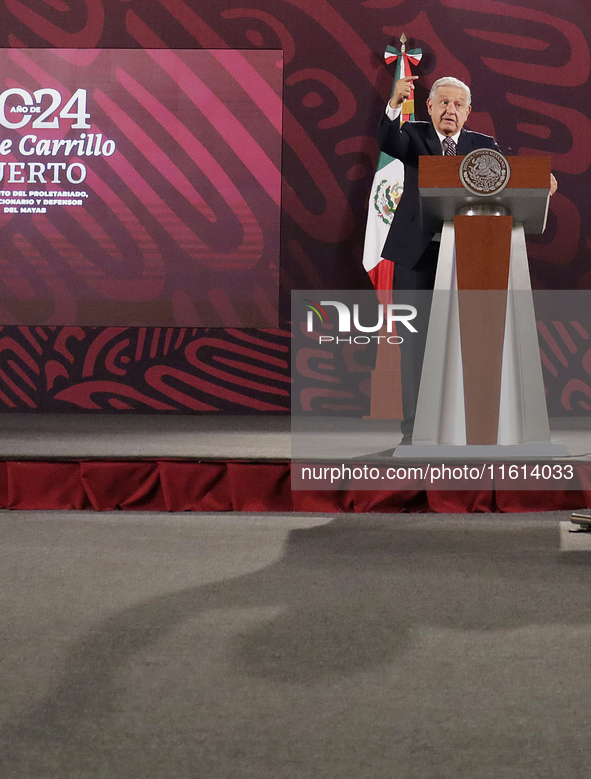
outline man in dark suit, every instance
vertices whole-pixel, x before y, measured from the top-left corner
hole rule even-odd
[[[378,138],[380,150],[402,161],[405,167],[404,191],[393,220],[383,251],[382,256],[395,262],[397,271],[402,268],[414,269],[433,239],[433,234],[424,230],[421,224],[419,207],[418,166],[419,157],[423,155],[465,155],[476,149],[485,148],[500,150],[493,137],[463,129],[471,110],[471,95],[468,86],[453,78],[442,78],[434,83],[426,104],[432,121],[400,123],[400,115],[403,102],[410,96],[412,81],[418,77],[414,76],[399,80],[378,129]]]
[[[440,237],[425,229],[421,223],[418,178],[419,157],[423,155],[464,155],[480,147],[501,151],[492,137],[463,129],[471,110],[471,95],[468,86],[454,78],[442,78],[434,83],[427,102],[431,122],[400,122],[402,103],[411,96],[412,82],[418,77],[414,76],[399,80],[378,129],[379,149],[402,161],[405,169],[404,191],[395,213],[381,256],[395,262],[394,287],[396,298],[405,303],[417,302],[418,316],[416,322],[418,333],[409,337],[401,350],[402,393],[403,399],[402,444],[411,444],[417,396],[419,388],[429,315],[430,299],[427,293],[419,291],[412,301],[410,291],[433,290],[435,280]]]

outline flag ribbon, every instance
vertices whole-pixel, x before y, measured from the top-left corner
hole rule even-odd
[[[386,64],[390,65],[394,62],[401,56],[404,58],[407,70],[410,71],[410,64],[417,66],[422,58],[422,53],[420,49],[411,50],[407,52],[399,51],[393,47],[388,46],[384,55]]]

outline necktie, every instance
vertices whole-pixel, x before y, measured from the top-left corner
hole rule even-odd
[[[447,138],[447,137],[442,140],[443,152],[444,156],[456,156],[456,145],[452,138]]]

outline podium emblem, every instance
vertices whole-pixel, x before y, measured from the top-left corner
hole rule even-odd
[[[465,156],[460,166],[460,178],[464,186],[470,193],[481,196],[487,196],[496,195],[504,189],[510,179],[510,167],[508,162],[502,154],[494,150],[488,149],[477,149]]]

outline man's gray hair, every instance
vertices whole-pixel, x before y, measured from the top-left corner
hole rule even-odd
[[[471,104],[471,92],[469,87],[462,81],[453,77],[443,77],[434,82],[430,91],[429,98],[433,101],[436,90],[440,87],[450,86],[464,89],[466,93],[468,106]]]

